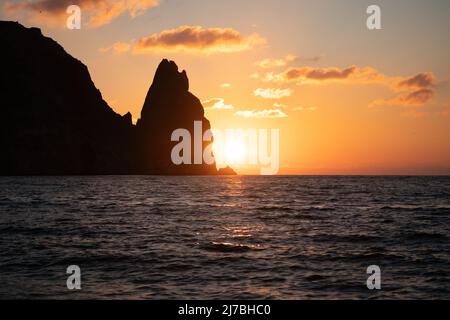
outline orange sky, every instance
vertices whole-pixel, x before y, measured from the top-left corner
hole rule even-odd
[[[17,20],[28,26],[37,26],[65,47],[68,52],[86,64],[96,85],[116,112],[123,114],[129,111],[137,119],[157,65],[162,58],[172,59],[188,73],[191,91],[204,102],[207,117],[214,128],[276,128],[280,130],[280,174],[450,174],[450,43],[446,41],[450,27],[450,3],[436,0],[428,2],[399,0],[394,3],[382,3],[382,30],[369,31],[366,27],[368,1],[244,1],[157,1],[153,0],[117,1],[78,1],[82,9],[82,30],[68,30],[65,26],[67,1],[37,0],[31,5],[26,1],[2,1],[1,19]],[[236,165],[238,173],[257,173],[256,168]]]

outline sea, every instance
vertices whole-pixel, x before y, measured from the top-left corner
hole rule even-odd
[[[71,177],[0,177],[0,299],[301,299],[450,299],[450,177],[380,176],[232,176],[210,177],[116,176],[75,176]],[[80,289],[68,289],[68,279],[73,275],[68,266],[78,266]],[[372,286],[379,280],[378,290]]]

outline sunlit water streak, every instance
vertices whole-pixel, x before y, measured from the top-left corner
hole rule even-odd
[[[280,299],[339,298],[450,298],[450,177],[438,177],[175,177],[116,176],[108,177],[0,177],[0,298],[128,298],[149,299],[174,298],[205,299],[231,298]],[[75,292],[66,289],[66,267],[73,264],[80,265],[82,272],[82,290]],[[366,287],[366,267],[372,264],[380,265],[382,272],[382,291],[369,291]]]

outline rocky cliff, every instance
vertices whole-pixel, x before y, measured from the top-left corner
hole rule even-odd
[[[163,60],[158,68],[146,98],[137,127],[132,124],[130,113],[122,116],[114,112],[103,99],[101,93],[95,86],[85,65],[65,52],[61,46],[51,39],[43,36],[38,28],[26,28],[15,22],[0,21],[0,39],[2,46],[0,53],[0,175],[58,175],[99,174],[218,174],[215,165],[185,165],[175,166],[170,159],[170,151],[175,142],[170,142],[170,135],[175,128],[185,128],[191,131],[194,120],[202,121],[204,130],[210,129],[209,121],[204,117],[203,108],[199,100],[189,92],[188,80],[185,72],[179,72],[175,63]]]

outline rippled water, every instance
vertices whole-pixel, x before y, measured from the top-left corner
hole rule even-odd
[[[173,177],[116,176],[108,177],[0,177],[0,298],[80,298],[197,299],[272,298],[276,299],[343,298],[450,298],[450,177],[283,177],[238,176],[234,177]],[[74,292],[66,289],[66,267],[73,264],[81,266],[82,290]],[[380,265],[382,290],[370,292],[366,286],[366,268],[373,264]]]

